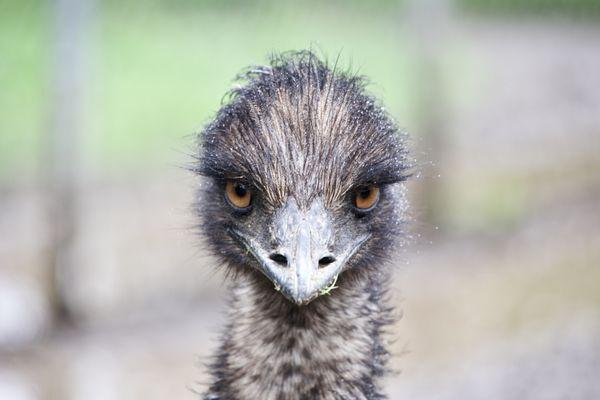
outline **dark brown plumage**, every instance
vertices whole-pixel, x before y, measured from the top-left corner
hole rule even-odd
[[[204,399],[244,400],[249,399],[383,399],[378,379],[384,374],[387,356],[382,328],[390,322],[390,311],[383,300],[388,273],[385,265],[403,233],[407,205],[402,182],[407,178],[410,164],[407,160],[405,137],[379,105],[365,93],[363,79],[331,69],[310,52],[297,52],[274,57],[269,66],[251,68],[243,75],[244,85],[232,91],[230,99],[203,133],[197,172],[206,177],[198,204],[202,230],[211,248],[235,277],[230,319],[212,370],[214,380]]]

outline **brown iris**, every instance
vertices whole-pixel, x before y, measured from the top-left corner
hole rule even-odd
[[[226,186],[226,196],[230,204],[234,207],[240,209],[245,209],[249,207],[251,203],[252,197],[250,189],[242,182],[232,180],[228,180]]]
[[[372,185],[358,188],[354,194],[354,205],[358,211],[367,211],[373,208],[377,203],[379,199],[380,195],[380,191],[379,187]]]

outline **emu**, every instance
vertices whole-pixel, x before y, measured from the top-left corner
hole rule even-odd
[[[348,72],[340,72],[307,50],[273,56],[269,65],[249,68],[241,77],[245,83],[232,90],[228,101],[201,134],[196,172],[205,177],[198,198],[197,209],[201,217],[201,228],[209,246],[233,278],[229,318],[219,349],[211,366],[212,379],[204,400],[385,399],[380,379],[387,371],[388,352],[386,348],[385,329],[393,320],[393,309],[386,304],[386,292],[393,249],[403,237],[407,211],[404,183],[410,170],[405,136],[379,104],[365,92],[365,80]]]

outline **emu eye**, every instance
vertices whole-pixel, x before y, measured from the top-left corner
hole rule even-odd
[[[357,189],[354,193],[354,198],[353,200],[355,208],[359,211],[369,211],[375,207],[379,199],[380,195],[380,189],[376,186],[373,185],[369,186],[365,186]]]
[[[240,182],[231,180],[228,180],[226,186],[226,197],[229,202],[234,208],[241,209],[246,209],[250,206],[252,197],[250,189],[247,186]]]

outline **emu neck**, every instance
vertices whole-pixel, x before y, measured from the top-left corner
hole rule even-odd
[[[341,279],[338,283],[339,287],[328,296],[321,296],[308,305],[299,307],[289,302],[262,278],[237,284],[234,290],[229,324],[213,370],[214,381],[205,399],[249,400],[302,399],[383,399],[378,380],[385,372],[384,365],[388,357],[382,338],[382,327],[390,322],[390,310],[382,304],[381,282],[363,277],[362,279]]]

